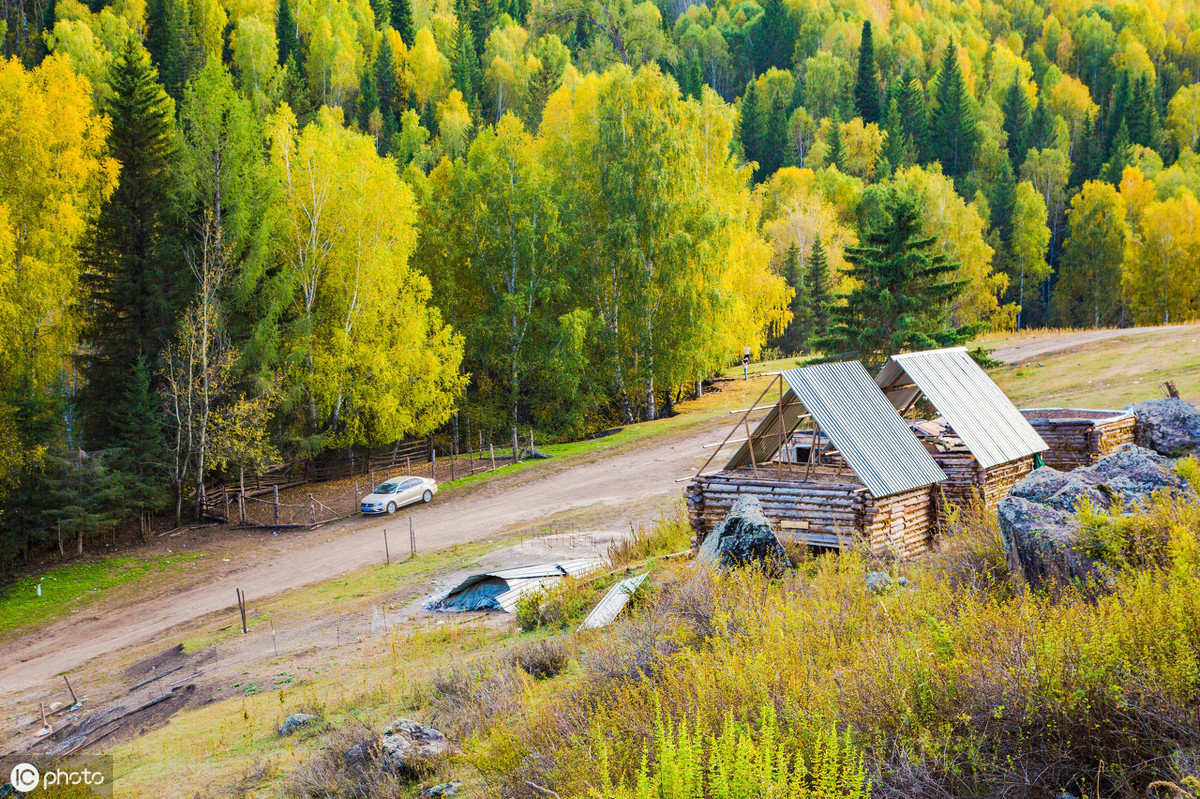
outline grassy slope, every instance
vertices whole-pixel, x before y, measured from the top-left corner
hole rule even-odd
[[[1181,332],[1172,330],[1129,334],[1062,352],[1041,356],[1022,366],[1004,366],[993,371],[991,375],[1019,407],[1059,407],[1118,408],[1133,402],[1163,397],[1158,385],[1168,379],[1175,381],[1182,397],[1195,401],[1200,400],[1200,336],[1193,331]],[[996,347],[1011,341],[1017,337],[997,337],[985,342],[985,346]]]

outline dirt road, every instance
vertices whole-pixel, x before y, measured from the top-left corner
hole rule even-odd
[[[1200,324],[1190,324],[1122,329],[1107,329],[1080,331],[1066,333],[1054,332],[1019,334],[1010,340],[1001,340],[991,357],[1009,364],[1025,363],[1047,355],[1090,345],[1120,337],[1171,331],[1177,331],[1180,336],[1195,336],[1200,329]]]
[[[147,640],[182,623],[234,606],[234,584],[245,589],[251,599],[272,595],[378,562],[381,557],[381,528],[389,523],[382,518],[353,520],[341,530],[322,529],[263,537],[258,546],[240,549],[203,576],[201,583],[118,607],[103,607],[53,624],[9,644],[0,673],[0,697],[27,692],[96,657]],[[487,538],[537,525],[540,520],[583,511],[592,530],[596,524],[625,528],[632,521],[680,498],[682,489],[676,479],[694,472],[708,454],[699,445],[712,439],[716,428],[728,422],[718,418],[668,438],[656,438],[651,445],[626,447],[612,455],[589,456],[562,466],[551,460],[457,497],[412,510],[420,550],[428,550]],[[389,520],[392,527],[406,526],[407,511]]]

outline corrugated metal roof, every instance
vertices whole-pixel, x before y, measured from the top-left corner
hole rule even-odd
[[[619,582],[611,588],[581,624],[579,630],[605,627],[614,621],[636,591],[648,576],[649,572],[642,575],[628,578]]]
[[[559,562],[508,568],[468,576],[455,586],[429,599],[424,605],[425,609],[458,612],[468,610],[499,609],[512,613],[521,597],[542,588],[548,588],[568,575],[577,578],[602,568],[606,565],[606,560],[597,559],[575,559]]]
[[[785,437],[792,435],[787,422],[791,419],[793,429],[804,412],[811,415],[821,430],[874,497],[881,497],[943,481],[946,477],[858,362],[820,364],[782,371],[788,390],[784,398]],[[761,422],[755,434],[755,457],[764,462],[773,456],[778,446],[778,418],[776,408]],[[725,468],[738,468],[749,464],[749,449],[744,443]]]
[[[953,348],[896,355],[891,358],[875,380],[895,408],[904,411],[922,392],[945,419],[982,467],[986,468],[1047,450],[1047,444],[999,388],[971,357],[965,348]]]

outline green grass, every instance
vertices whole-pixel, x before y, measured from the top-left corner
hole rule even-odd
[[[36,576],[26,575],[5,587],[0,595],[0,636],[7,636],[31,626],[43,624],[73,612],[80,612],[104,596],[110,590],[150,576],[168,574],[183,564],[202,558],[204,553],[181,553],[159,558],[120,557],[63,566]],[[39,583],[42,589],[40,597],[37,593]]]

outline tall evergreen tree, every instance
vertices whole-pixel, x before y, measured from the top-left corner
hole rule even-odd
[[[990,206],[992,227],[997,233],[1003,248],[1007,248],[1011,244],[1013,206],[1016,188],[1015,176],[1012,165],[1009,161],[1001,159],[999,172],[991,183],[987,198]]]
[[[882,115],[879,96],[878,69],[875,57],[871,24],[869,20],[862,23],[857,75],[854,91],[854,99],[856,114],[862,118],[864,123],[879,123]]]
[[[819,234],[814,237],[811,250],[806,278],[809,305],[808,312],[808,331],[807,344],[811,350],[819,339],[828,335],[831,320],[832,294],[831,278],[826,255],[822,240]]]
[[[1018,77],[1015,73],[1013,79],[1006,91],[1003,103],[1003,129],[1007,136],[1007,150],[1012,167],[1019,170],[1028,148],[1027,131],[1030,124],[1030,109],[1027,95]]]
[[[488,36],[496,25],[500,15],[497,0],[462,0],[462,6],[469,11],[470,24],[477,58],[481,58],[484,52]]]
[[[759,163],[759,169],[755,170],[756,180],[762,169],[762,156],[761,149],[765,133],[766,123],[765,114],[759,97],[757,80],[751,78],[740,101],[739,136],[746,160]]]
[[[1129,165],[1131,158],[1131,142],[1127,127],[1123,119],[1122,120],[1112,146],[1109,159],[1105,164],[1102,170],[1102,177],[1104,181],[1116,185],[1120,183],[1124,169]]]
[[[278,5],[276,24],[276,32],[278,52],[278,60],[280,65],[287,64],[290,58],[299,59],[297,29],[296,23],[292,13],[289,0],[279,0]]]
[[[950,43],[945,50],[938,80],[937,104],[931,116],[929,136],[934,158],[941,162],[945,174],[953,178],[962,177],[971,167],[977,142],[974,111],[958,64],[957,49],[955,43]]]
[[[1103,155],[1102,151],[1103,143],[1097,119],[1094,114],[1089,113],[1085,120],[1071,174],[1067,187],[1074,189],[1082,186],[1088,181],[1096,179],[1100,173]]]
[[[1105,131],[1103,157],[1106,161],[1111,157],[1112,149],[1121,125],[1126,122],[1127,109],[1130,100],[1131,88],[1128,71],[1122,71],[1120,81],[1113,87],[1108,105],[1105,123]]]
[[[899,107],[900,117],[906,133],[918,152],[924,154],[928,146],[928,115],[923,85],[910,70],[906,68],[897,97]]]
[[[784,0],[765,0],[762,13],[748,25],[747,37],[751,45],[751,56],[755,72],[759,74],[766,72],[769,68],[789,69],[792,63],[797,33],[795,23]]]
[[[792,317],[780,338],[778,344],[786,354],[797,354],[803,350],[810,335],[809,324],[809,309],[810,301],[805,278],[801,268],[799,247],[794,243],[787,248],[781,270],[782,276],[794,292],[790,307]]]
[[[408,48],[412,48],[414,41],[415,31],[414,27],[411,0],[391,0],[390,10],[391,14],[391,25],[400,35],[402,40]]]
[[[845,155],[840,118],[835,109],[833,116],[829,118],[829,125],[826,142],[827,150],[826,165],[837,167],[840,171],[844,169]]]
[[[109,139],[110,154],[122,165],[117,188],[103,208],[84,255],[87,314],[86,335],[88,345],[84,424],[89,448],[127,445],[117,420],[127,386],[139,360],[153,364],[171,332],[188,280],[169,239],[170,213],[178,193],[173,102],[163,90],[149,56],[136,37],[130,35],[113,63],[108,78],[113,93],[106,110],[113,123]]]
[[[1025,146],[1027,155],[1030,150],[1041,150],[1054,146],[1054,124],[1053,119],[1045,102],[1039,101],[1031,117],[1031,121],[1027,131]]]
[[[778,93],[770,100],[770,107],[766,116],[764,134],[760,149],[761,167],[760,179],[764,179],[775,173],[783,164],[784,157],[788,146],[787,139],[787,127],[790,114],[789,103],[790,97],[782,93]]]
[[[1134,84],[1126,114],[1128,133],[1131,142],[1156,150],[1160,143],[1161,124],[1159,118],[1155,89],[1151,85],[1148,78],[1143,76]]]
[[[481,82],[479,57],[471,24],[471,9],[469,0],[457,0],[457,17],[458,21],[453,50],[451,54],[451,76],[453,84],[462,94],[469,108],[476,111],[479,107],[479,94]],[[431,131],[435,128],[426,125]],[[432,109],[423,109],[423,113],[428,111]]]
[[[370,0],[370,6],[372,10],[376,27],[381,30],[390,25],[391,17],[391,0]]]
[[[856,279],[858,287],[840,296],[844,303],[833,307],[830,331],[819,343],[822,351],[832,359],[857,358],[870,368],[878,368],[892,353],[958,345],[978,334],[982,324],[971,324],[953,328],[950,324],[950,304],[965,291],[969,282],[950,278],[957,267],[936,250],[936,237],[921,233],[922,216],[917,198],[891,188],[885,198],[885,220],[862,237],[862,245],[846,249],[845,258],[850,265],[849,276]]]

